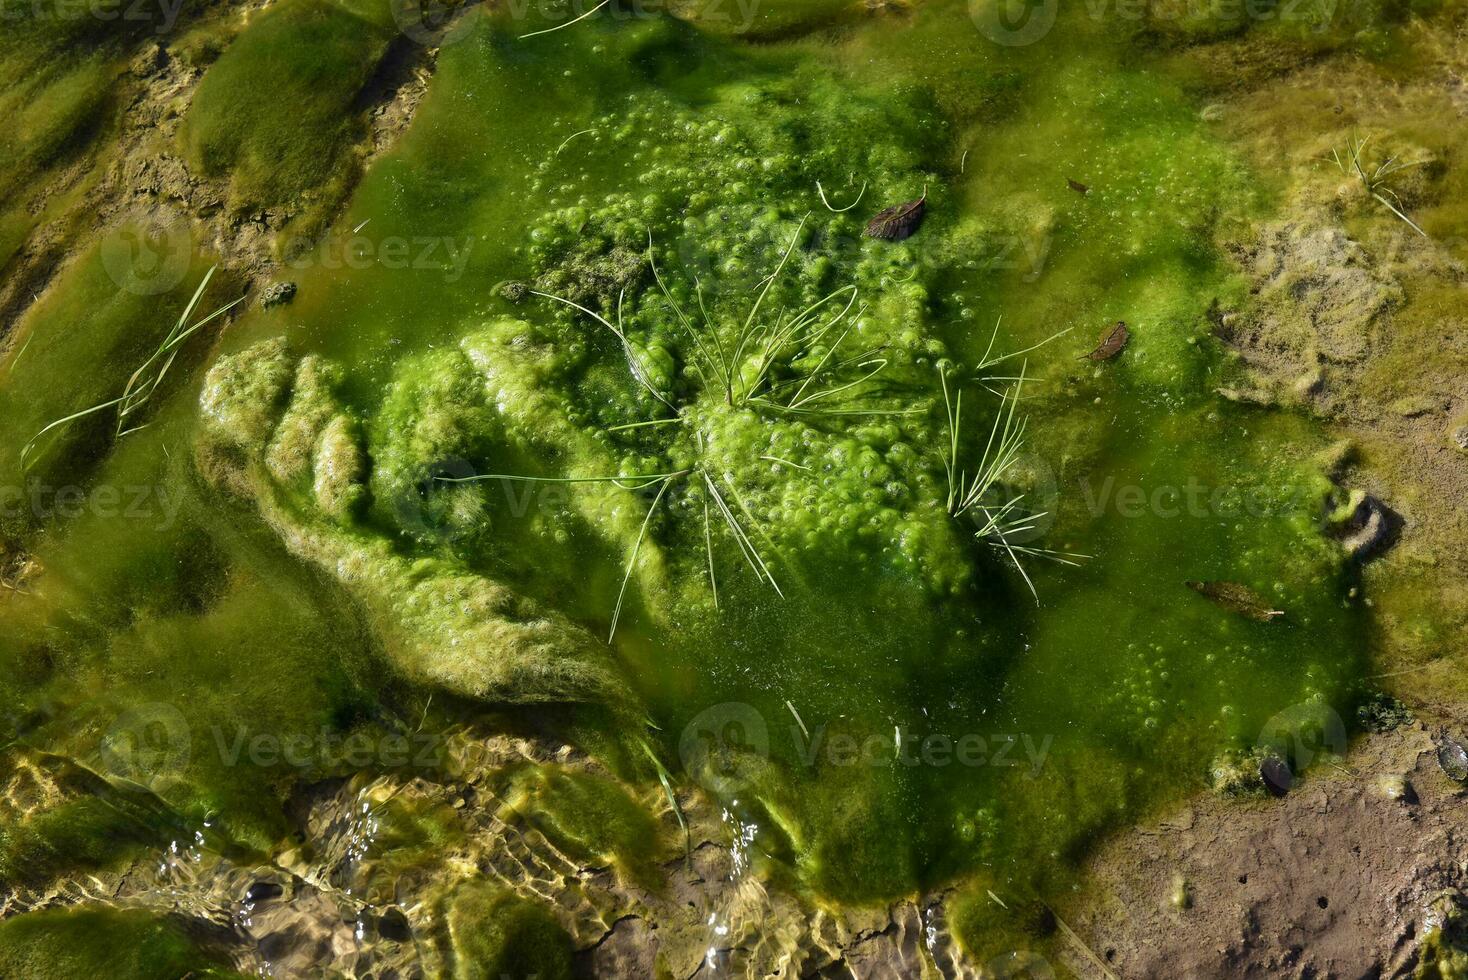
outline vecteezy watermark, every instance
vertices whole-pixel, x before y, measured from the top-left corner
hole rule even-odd
[[[475,466],[460,457],[444,457],[425,469],[418,480],[400,491],[391,502],[400,527],[421,540],[447,544],[471,536],[480,526],[480,508],[468,501],[483,501],[484,486],[497,483],[505,488],[514,517],[523,517],[530,509],[530,502],[516,497],[511,481],[480,481]],[[527,484],[531,487],[557,487],[561,484]]]
[[[1281,488],[1266,484],[1228,484],[1210,485],[1190,476],[1182,484],[1166,483],[1147,485],[1121,482],[1111,475],[1097,482],[1089,477],[1077,481],[1081,499],[1090,516],[1099,517],[1110,511],[1123,518],[1155,517],[1164,519],[1220,517],[1224,518],[1251,517],[1260,518],[1304,512],[1322,513],[1323,502],[1318,492],[1302,487]]]
[[[91,20],[109,23],[116,22],[153,25],[154,32],[161,35],[170,32],[176,23],[184,0],[3,0],[0,4],[0,22],[15,21],[44,22]]]
[[[444,283],[456,283],[464,276],[475,242],[475,237],[420,234],[380,234],[363,224],[349,231],[335,230],[319,237],[289,237],[280,242],[285,268],[298,272],[314,268],[363,270],[374,268],[442,274]],[[165,206],[130,218],[111,230],[100,243],[100,257],[103,268],[117,288],[136,295],[153,296],[168,292],[179,286],[189,274],[194,255],[201,250],[188,220],[178,210]],[[248,265],[256,258],[251,255],[231,256],[231,242],[206,249],[225,265]]]
[[[192,753],[191,729],[186,720],[175,706],[165,703],[150,703],[137,706],[118,717],[102,740],[100,751],[104,764],[115,775],[146,785],[155,777],[168,773],[176,773],[189,763]]]
[[[1272,774],[1273,779],[1284,783],[1276,789],[1288,789],[1295,776],[1316,760],[1345,757],[1349,744],[1347,729],[1341,715],[1324,702],[1312,700],[1291,705],[1271,717],[1264,725],[1256,742],[1257,753],[1264,758],[1272,758],[1287,767],[1281,772]]]
[[[434,0],[389,0],[389,12],[400,33],[409,40],[426,47],[445,47],[456,43],[471,35],[483,16],[483,5],[477,2],[461,3],[445,3]]]
[[[788,724],[774,730],[789,740],[790,758],[808,768],[842,769],[855,768],[977,767],[1024,768],[1028,778],[1037,778],[1053,746],[1054,735],[1035,736],[1025,733],[977,733],[919,732],[899,723],[889,730],[864,732],[821,722],[810,725],[789,705]],[[685,771],[708,790],[727,798],[747,787],[772,751],[772,727],[758,708],[743,702],[724,702],[701,711],[683,729],[678,748]]]
[[[807,767],[823,764],[838,768],[861,766],[876,767],[900,766],[905,767],[1027,767],[1031,778],[1038,776],[1053,744],[1054,735],[1045,735],[1037,739],[1028,734],[991,734],[967,733],[956,737],[945,733],[918,734],[896,724],[891,732],[872,733],[862,737],[845,731],[828,734],[824,724],[808,732],[797,725],[791,731],[799,758]]]
[[[279,734],[267,732],[252,732],[239,725],[230,730],[218,725],[209,728],[212,744],[223,764],[230,767],[246,764],[258,768],[286,767],[299,769],[380,768],[440,768],[444,759],[444,740],[437,732],[392,733],[342,732],[323,727],[318,732]]]
[[[751,776],[746,765],[749,759],[767,759],[770,752],[769,729],[762,714],[751,705],[740,702],[727,702],[704,709],[685,726],[680,738],[679,752],[685,771],[694,775],[705,788],[719,796],[731,797],[746,787]]]
[[[187,220],[175,209],[165,206],[133,219],[109,232],[100,243],[100,258],[104,269],[113,283],[126,292],[146,296],[158,295],[176,288],[187,275],[194,250],[194,240]]]
[[[375,235],[358,230],[345,233],[331,232],[308,248],[304,241],[288,243],[285,254],[294,256],[285,262],[288,268],[299,271],[319,266],[329,270],[350,269],[359,271],[375,267],[392,270],[441,271],[445,283],[456,283],[463,277],[474,243],[473,236],[456,237],[429,235]]]
[[[73,485],[53,486],[36,480],[23,487],[0,486],[0,518],[9,519],[32,518],[39,522],[74,519],[86,515],[104,519],[120,519],[137,522],[148,522],[152,529],[160,531],[173,527],[184,500],[183,490],[162,484],[100,484],[88,487]]]
[[[177,774],[202,752],[210,750],[223,767],[285,768],[338,771],[344,768],[392,768],[441,769],[445,758],[445,737],[436,732],[341,731],[325,726],[315,731],[270,732],[239,725],[212,725],[197,733],[175,705],[160,702],[140,705],[119,715],[104,736],[99,750],[105,766],[116,775],[145,785],[158,778]]]
[[[997,44],[1009,47],[1027,46],[1045,37],[1053,27],[1058,14],[1059,0],[969,0],[969,16],[982,35]]]

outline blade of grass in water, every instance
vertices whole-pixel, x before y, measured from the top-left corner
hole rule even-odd
[[[188,323],[210,282],[217,267],[210,267],[179,318],[159,346],[131,375],[120,396],[90,407],[57,420],[44,427],[23,446],[20,456],[22,470],[28,470],[40,441],[48,434],[81,419],[114,407],[119,407],[114,433],[114,440],[139,430],[142,426],[126,427],[127,418],[144,408],[153,394],[160,389],[182,346],[191,336],[241,303],[244,297],[225,305],[189,327]],[[161,360],[161,366],[154,370]]]
[[[608,644],[614,639],[629,582],[636,565],[642,544],[646,537],[652,516],[675,477],[670,476],[664,480],[645,516],[627,563],[611,622],[608,638]],[[679,476],[684,475],[680,473],[674,475]]]

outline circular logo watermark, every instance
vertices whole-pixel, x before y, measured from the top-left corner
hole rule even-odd
[[[179,285],[188,273],[193,252],[193,238],[187,221],[178,211],[162,207],[108,233],[100,244],[100,256],[103,267],[110,279],[122,290],[138,295],[150,296],[165,293]]]
[[[454,44],[468,37],[473,31],[483,15],[480,3],[472,1],[463,5],[446,3],[435,0],[389,0],[390,14],[400,33],[411,41],[425,47],[442,47]]]
[[[468,481],[479,475],[467,460],[457,457],[445,457],[430,465],[418,481],[404,488],[398,496],[394,507],[400,527],[422,540],[433,542],[448,543],[467,537],[480,527],[484,502],[482,484]]]
[[[685,726],[680,739],[679,750],[684,769],[706,789],[718,796],[727,797],[739,792],[749,784],[744,765],[750,758],[767,759],[770,748],[768,727],[762,714],[751,705],[739,702],[726,702],[703,710]]]
[[[980,33],[994,43],[1008,47],[1017,47],[1032,44],[1047,35],[1054,25],[1058,12],[1058,0],[969,0],[969,14]]]
[[[966,514],[982,531],[993,519],[998,521],[1005,540],[1012,544],[1029,544],[1044,538],[1055,522],[1055,514],[1059,501],[1059,488],[1055,470],[1036,453],[1023,452],[1016,455],[1004,474],[984,497],[983,506],[971,508]],[[1008,502],[1015,502],[1008,512],[1001,515],[1000,509]]]
[[[1290,778],[1307,767],[1318,757],[1345,756],[1348,746],[1348,733],[1342,717],[1326,704],[1311,701],[1292,705],[1273,716],[1265,723],[1255,746],[1265,757],[1273,757],[1289,767],[1289,772],[1280,774],[1278,778]]]
[[[191,730],[186,720],[175,706],[164,703],[148,703],[133,708],[119,717],[104,736],[100,750],[103,763],[115,775],[145,784],[158,776],[177,771],[186,766],[191,757]]]

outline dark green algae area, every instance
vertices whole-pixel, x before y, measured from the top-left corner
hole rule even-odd
[[[528,25],[479,13],[468,36],[442,49],[428,93],[400,146],[371,166],[314,262],[302,263],[298,301],[231,326],[215,358],[276,337],[339,368],[337,395],[358,423],[373,466],[369,497],[343,533],[390,540],[401,555],[437,557],[506,582],[603,636],[648,498],[590,485],[537,495],[520,511],[500,483],[442,487],[443,471],[568,475],[663,472],[704,464],[744,489],[783,600],[757,581],[726,534],[715,543],[718,609],[707,579],[699,496],[676,485],[652,523],[613,648],[633,715],[583,706],[481,704],[394,673],[347,590],[286,554],[274,532],[195,473],[199,372],[179,382],[148,430],[111,445],[105,426],[72,429],[38,464],[50,482],[168,487],[177,517],[90,515],[63,521],[6,516],[5,534],[40,557],[46,587],[8,600],[0,644],[11,731],[20,743],[95,761],[112,722],[137,704],[174,703],[197,741],[188,763],[152,783],[187,824],[208,820],[228,846],[268,852],[287,828],[281,802],[295,780],[343,773],[339,762],[301,772],[222,764],[207,742],[212,725],[275,734],[364,731],[466,720],[555,733],[589,747],[637,785],[654,786],[643,738],[679,777],[710,785],[756,836],[759,870],[822,901],[872,902],[954,882],[975,898],[956,923],[975,954],[1010,948],[1025,925],[981,896],[1061,902],[1096,837],[1200,785],[1221,752],[1251,746],[1272,715],[1307,700],[1348,714],[1366,668],[1361,613],[1343,602],[1351,578],[1319,526],[1318,436],[1301,420],[1222,405],[1210,394],[1219,359],[1207,340],[1208,308],[1241,294],[1214,246],[1221,228],[1268,213],[1270,188],[1199,121],[1200,91],[1177,47],[1232,30],[1209,22],[1129,32],[1069,11],[1044,43],[1006,50],[978,36],[963,5],[935,4],[873,17],[818,3],[782,17],[847,25],[833,35],[773,24],[760,46],[669,17],[597,17],[557,34],[518,41]],[[664,278],[686,312],[697,309],[695,277],[726,341],[794,235],[798,246],[766,302],[794,310],[850,283],[861,293],[861,347],[882,345],[891,363],[880,384],[846,404],[915,414],[794,419],[729,408],[690,364],[690,343],[640,261],[650,233]],[[939,369],[968,377],[1000,316],[999,350],[1022,349],[1068,327],[1073,332],[1027,355],[1032,487],[1054,515],[1043,544],[1088,555],[1077,568],[1030,562],[1038,604],[1013,569],[944,514]],[[19,448],[41,424],[117,386],[197,280],[192,276],[163,302],[106,297],[96,255],[83,257],[27,317],[0,384],[7,407],[0,461],[16,483]],[[10,821],[0,840],[5,876],[37,879],[106,865],[167,832],[78,807]],[[801,724],[825,738],[1016,737],[1015,765],[855,763],[830,750],[805,763]],[[607,427],[669,415],[633,381],[622,348],[588,318],[544,299],[505,300],[499,284],[534,279],[613,318],[623,288],[632,347],[693,422],[612,434]],[[768,728],[768,755],[727,746],[704,771],[679,737],[707,708],[752,705]],[[622,806],[546,775],[528,785],[567,841],[595,838],[584,815]],[[1232,617],[1184,589],[1184,579],[1245,581],[1289,614],[1266,625]],[[917,236],[899,245],[861,239],[862,217],[927,187],[931,215]],[[1224,488],[1199,515],[1122,503],[1123,487]],[[618,853],[635,868],[654,836],[627,814],[587,854]],[[345,253],[394,238],[442,243],[424,262],[345,261]],[[1112,364],[1079,361],[1104,323],[1129,322],[1134,341]],[[968,383],[968,454],[978,452],[999,400]],[[507,389],[539,392],[535,409],[486,402],[476,349]],[[1301,50],[1387,39],[1257,26]],[[207,74],[187,129],[196,148],[210,131]],[[304,496],[287,504],[302,527],[329,520]],[[838,207],[867,186],[857,209],[833,215],[814,193],[817,178]],[[1362,8],[1364,25],[1392,19]]]

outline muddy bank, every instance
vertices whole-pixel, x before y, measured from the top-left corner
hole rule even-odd
[[[1077,923],[1117,975],[1129,978],[1296,977],[1411,977],[1420,966],[1423,939],[1440,916],[1434,905],[1446,894],[1461,897],[1468,884],[1463,848],[1468,819],[1468,790],[1445,774],[1437,761],[1436,725],[1420,720],[1390,732],[1366,736],[1342,763],[1320,765],[1283,799],[1246,803],[1205,797],[1110,842],[1090,864],[1099,898]]]

